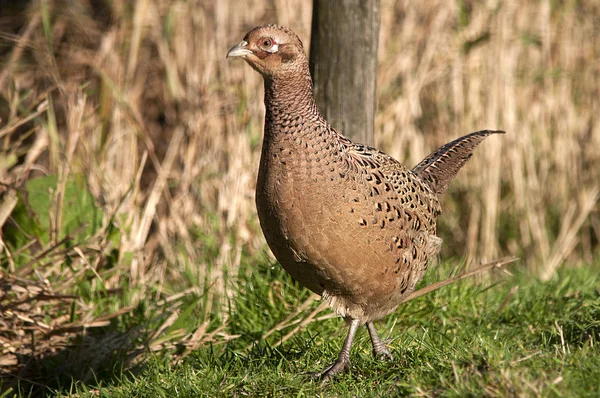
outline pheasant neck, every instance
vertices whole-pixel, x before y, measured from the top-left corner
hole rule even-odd
[[[286,120],[295,119],[299,117],[314,119],[321,119],[313,96],[311,77],[307,70],[305,73],[282,77],[265,78],[264,84],[265,90],[266,121],[276,124],[284,122]]]

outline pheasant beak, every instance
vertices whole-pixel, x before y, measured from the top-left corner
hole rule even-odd
[[[235,57],[244,57],[244,56],[252,54],[252,51],[246,48],[245,48],[248,44],[249,43],[244,40],[232,47],[228,52],[226,58]]]

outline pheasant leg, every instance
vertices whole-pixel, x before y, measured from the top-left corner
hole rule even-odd
[[[373,354],[376,358],[385,357],[390,360],[394,360],[393,356],[389,350],[386,345],[380,338],[377,333],[375,326],[371,321],[366,324],[370,336],[373,348]]]
[[[350,365],[350,352],[352,344],[359,326],[359,320],[352,320],[350,324],[349,331],[342,348],[338,356],[338,358],[333,364],[328,367],[320,374],[320,378],[325,382],[331,379],[338,374],[349,369]]]

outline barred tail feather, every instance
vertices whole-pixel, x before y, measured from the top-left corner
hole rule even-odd
[[[482,130],[464,136],[444,145],[429,155],[414,167],[412,171],[416,174],[430,186],[434,192],[440,195],[447,189],[449,183],[468,160],[472,156],[472,152],[481,141],[491,134],[504,134],[504,131]]]

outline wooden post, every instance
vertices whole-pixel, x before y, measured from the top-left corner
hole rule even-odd
[[[356,142],[371,145],[373,144],[376,97],[376,72],[379,26],[379,0],[313,0],[312,26],[309,64],[314,83],[314,93],[320,111],[333,127]]]

